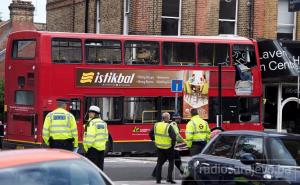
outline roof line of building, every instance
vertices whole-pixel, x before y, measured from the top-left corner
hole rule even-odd
[[[9,20],[5,21],[3,21],[4,23],[0,25],[0,29],[5,26],[11,21]]]

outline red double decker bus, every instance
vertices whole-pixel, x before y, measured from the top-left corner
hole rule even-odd
[[[4,147],[30,147],[42,145],[42,132],[43,122],[46,114],[54,109],[58,98],[66,98],[70,100],[69,111],[73,113],[77,121],[80,139],[82,141],[83,126],[87,110],[90,105],[98,105],[101,109],[101,118],[107,122],[110,134],[109,148],[113,151],[120,152],[140,151],[147,152],[154,150],[148,134],[154,122],[161,120],[161,113],[166,111],[172,114],[176,111],[174,94],[171,90],[171,80],[183,80],[183,91],[178,94],[178,112],[183,118],[180,128],[184,133],[185,124],[190,117],[189,112],[190,108],[197,108],[201,117],[207,120],[211,127],[215,126],[218,107],[218,64],[222,63],[222,99],[223,129],[228,130],[244,129],[251,130],[263,130],[261,119],[262,87],[259,58],[256,41],[234,36],[218,36],[212,37],[196,36],[186,37],[160,36],[114,35],[23,31],[12,33],[9,37],[6,51],[5,70],[5,128]]]

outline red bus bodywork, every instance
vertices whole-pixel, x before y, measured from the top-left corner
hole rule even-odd
[[[221,43],[230,45],[230,65],[222,68],[222,97],[257,97],[259,100],[259,108],[258,113],[259,119],[255,122],[236,122],[224,120],[222,127],[226,130],[262,130],[261,111],[261,105],[262,87],[258,50],[256,41],[240,37],[183,37],[112,35],[71,33],[38,32],[34,31],[23,31],[12,33],[9,37],[6,50],[5,71],[5,114],[6,112],[4,146],[13,147],[29,147],[42,145],[42,131],[44,118],[46,114],[56,108],[55,102],[57,98],[62,98],[75,99],[80,102],[77,122],[80,140],[82,140],[84,116],[87,109],[86,101],[88,97],[174,97],[174,93],[170,89],[165,86],[163,88],[153,87],[106,87],[78,86],[76,80],[79,70],[130,71],[140,71],[140,73],[175,73],[178,71],[183,71],[198,70],[209,71],[209,86],[208,97],[218,97],[218,66],[198,66],[198,45],[202,43]],[[108,124],[110,135],[110,141],[113,151],[151,151],[153,148],[147,146],[153,146],[148,135],[149,130],[153,127],[153,124],[137,123],[126,123],[120,121],[112,124]],[[253,83],[253,90],[251,95],[237,95],[235,87],[236,69],[232,64],[232,52],[234,44],[247,45],[253,45],[256,61],[256,65],[251,68]],[[85,60],[86,53],[84,41],[91,39],[117,40],[121,42],[122,54],[122,63],[117,65],[105,64],[87,64]],[[125,56],[124,42],[129,41],[149,41],[159,43],[159,65],[125,65]],[[187,42],[195,44],[195,65],[191,66],[187,65],[181,66],[167,66],[162,64],[163,56],[163,50],[162,46],[164,42]],[[82,43],[82,63],[52,63],[52,45],[51,43],[54,38],[80,39]],[[36,41],[35,48],[35,56],[31,59],[14,58],[13,43],[17,40],[29,40],[27,39]],[[26,102],[28,97],[33,99],[30,105],[16,104],[17,99],[16,93],[21,94],[21,102]],[[182,134],[184,132],[185,126],[184,121],[180,126]],[[215,126],[215,122],[209,122],[211,128]],[[28,95],[26,91],[32,91],[34,95]],[[178,96],[182,97],[184,93],[179,93]],[[185,110],[181,110],[181,116]]]

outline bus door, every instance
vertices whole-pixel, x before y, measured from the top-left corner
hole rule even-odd
[[[82,98],[76,97],[71,97],[70,99],[70,103],[68,109],[68,111],[72,113],[74,115],[77,125],[79,141],[83,140],[82,139],[83,133],[83,127],[84,121],[83,123],[84,114],[82,102]]]

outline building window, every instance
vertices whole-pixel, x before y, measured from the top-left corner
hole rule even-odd
[[[181,25],[180,27],[181,11],[181,0],[163,0],[162,5],[162,14],[161,33],[163,35],[180,35],[180,31]]]
[[[238,0],[220,0],[219,19],[219,34],[237,34],[237,14],[238,4]]]
[[[292,40],[294,37],[294,21],[295,13],[293,12],[288,12],[288,0],[279,0],[278,3],[278,12],[277,33],[277,38],[280,39],[288,39]]]

